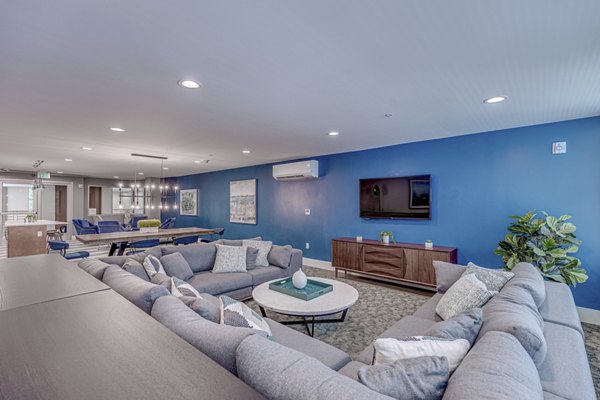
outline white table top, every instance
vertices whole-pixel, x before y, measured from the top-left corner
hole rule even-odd
[[[255,301],[261,306],[270,310],[284,314],[303,316],[315,316],[331,314],[345,310],[355,304],[358,299],[359,295],[356,289],[351,286],[340,281],[326,278],[308,277],[308,278],[333,285],[333,290],[330,292],[311,300],[307,301],[297,298],[269,289],[269,284],[280,279],[273,280],[262,284],[254,289],[252,295]]]
[[[48,220],[39,220],[35,222],[13,221],[7,221],[5,222],[5,226],[9,227],[16,226],[33,226],[54,225],[67,225],[67,222],[56,221]]]

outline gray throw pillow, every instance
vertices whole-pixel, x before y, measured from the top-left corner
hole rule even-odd
[[[194,273],[211,270],[214,264],[216,255],[216,248],[214,243],[204,244],[205,243],[193,244],[182,246],[168,246],[162,248],[162,256],[176,253],[180,253],[185,259]]]
[[[452,339],[467,339],[472,347],[478,335],[482,325],[482,308],[473,308],[475,309],[458,314],[447,320],[438,322],[431,326],[424,334],[424,336],[428,336]]]
[[[246,260],[246,268],[247,270],[251,270],[257,267],[256,262],[258,256],[259,250],[255,248],[251,247],[247,247]]]
[[[246,272],[246,264],[247,246],[229,246],[217,244],[217,253],[212,273]]]
[[[141,263],[134,259],[128,258],[122,266],[123,269],[128,272],[133,274],[146,281],[151,281],[146,271]]]
[[[458,314],[475,308],[482,307],[491,298],[497,293],[488,290],[485,284],[478,279],[474,274],[467,274],[462,277],[453,285],[448,290],[442,297],[436,306],[435,312],[443,319],[447,320]]]
[[[449,371],[448,362],[446,357],[428,356],[398,360],[392,363],[361,367],[358,371],[359,381],[376,392],[398,399],[427,400],[437,400],[442,398],[449,379]]]
[[[174,253],[163,256],[160,260],[168,276],[173,276],[185,281],[193,277],[193,272],[190,266],[186,260],[181,253]]]
[[[221,303],[219,299],[207,293],[201,293],[200,298],[188,296],[179,297],[180,300],[200,316],[215,323],[220,323]]]
[[[455,264],[450,263],[436,260],[432,262],[435,270],[437,286],[437,291],[442,294],[446,292],[462,275],[466,271],[466,266]]]
[[[292,254],[292,246],[290,245],[280,246],[276,245],[272,245],[271,249],[267,256],[268,264],[282,268],[288,268]]]
[[[486,268],[478,266],[471,262],[469,262],[463,276],[467,274],[474,274],[479,280],[483,282],[490,291],[500,291],[505,284],[514,276],[514,273],[498,269],[494,269]]]
[[[267,258],[268,254],[272,247],[272,241],[242,240],[244,246],[252,247],[258,249],[258,253],[256,261],[256,266],[269,266],[269,262]]]
[[[171,285],[171,278],[165,274],[161,273],[157,273],[151,278],[150,282],[164,287],[168,290],[170,291]]]

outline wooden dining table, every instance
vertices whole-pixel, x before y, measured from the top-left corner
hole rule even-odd
[[[118,249],[117,255],[123,255],[126,248],[129,242],[154,238],[174,238],[183,236],[202,235],[209,235],[216,232],[212,229],[192,227],[183,228],[161,229],[157,232],[126,231],[106,233],[77,235],[76,239],[82,243],[91,245],[100,244],[110,244],[109,256],[113,256]]]

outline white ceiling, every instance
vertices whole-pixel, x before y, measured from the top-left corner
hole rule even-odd
[[[35,159],[45,159],[45,169],[100,177],[131,176],[139,168],[148,176],[160,173],[157,161],[134,164],[130,152],[168,156],[168,175],[180,175],[435,138],[600,115],[600,2],[596,0],[412,1],[388,0],[235,0],[221,1],[95,0],[22,0],[0,2],[0,168],[29,169]],[[177,80],[187,78],[202,81],[203,89],[192,91],[177,87]],[[507,102],[484,106],[482,99],[499,94],[510,96]],[[126,128],[125,135],[108,131],[110,125]],[[193,164],[197,159],[212,159],[208,165]],[[342,133],[336,139],[326,135],[332,129]],[[241,149],[250,148],[253,154],[242,156]],[[81,146],[93,147],[95,151],[83,152]]]

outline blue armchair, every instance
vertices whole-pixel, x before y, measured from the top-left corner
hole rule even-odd
[[[120,232],[125,230],[121,224],[117,221],[98,221],[98,233],[105,233]]]
[[[148,219],[148,216],[146,215],[132,215],[131,217],[130,224],[131,228],[135,230],[139,229],[138,227],[138,223],[140,220],[144,220]]]
[[[73,219],[72,222],[75,228],[77,235],[88,234],[95,234],[99,233],[98,228],[99,227],[95,225],[84,219]]]
[[[171,217],[166,220],[160,225],[159,229],[170,229],[174,228],[176,218],[175,217]]]

